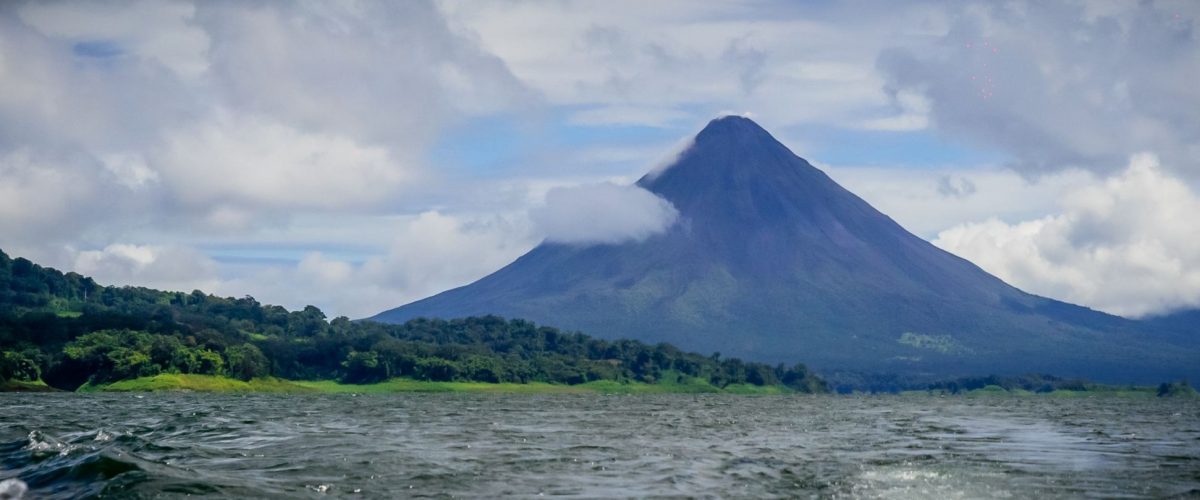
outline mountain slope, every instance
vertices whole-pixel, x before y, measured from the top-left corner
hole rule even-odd
[[[1024,293],[973,265],[913,235],[783,146],[750,119],[730,116],[712,121],[672,166],[641,178],[638,185],[670,201],[680,212],[680,220],[666,232],[639,242],[583,246],[546,242],[504,268],[472,284],[379,314],[371,319],[394,322],[420,317],[453,317],[490,313],[576,328],[601,337],[665,341],[688,348],[774,362],[800,359],[822,368],[938,374],[1045,372],[1110,380],[1155,379],[1192,373],[1200,360],[1194,347],[1163,344],[1136,322]]]

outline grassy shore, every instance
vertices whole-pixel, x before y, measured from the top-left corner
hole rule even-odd
[[[0,392],[61,392],[60,390],[49,386],[40,380],[30,382],[24,381],[6,380],[8,381],[0,381]]]
[[[299,385],[291,381],[272,378],[263,378],[246,381],[223,377],[203,375],[183,374],[161,374],[156,376],[125,380],[103,385],[84,384],[76,392],[143,392],[166,391],[223,392],[265,392],[284,393],[317,392],[317,390]]]
[[[699,378],[672,378],[653,384],[636,382],[598,381],[575,385],[550,384],[538,382],[524,383],[442,382],[398,378],[371,384],[343,384],[332,380],[310,381],[297,381],[269,378],[246,381],[214,376],[183,374],[163,374],[155,376],[121,381],[99,386],[87,385],[79,388],[79,392],[145,392],[166,391],[296,393],[357,393],[361,394],[410,392],[433,393],[457,392],[531,394],[623,394],[690,393],[771,394],[785,394],[795,392],[783,386],[757,386],[741,384],[718,388]]]
[[[121,381],[97,386],[88,384],[79,388],[77,392],[143,392],[176,391],[236,393],[347,393],[368,394],[391,393],[491,393],[514,394],[679,394],[715,393],[753,395],[777,395],[795,393],[792,389],[782,386],[760,386],[737,384],[719,388],[703,379],[673,376],[653,384],[604,380],[575,385],[552,384],[539,382],[524,383],[442,382],[397,378],[373,384],[345,384],[332,380],[303,381],[263,378],[247,381],[215,376],[184,374],[162,374],[155,376]],[[1029,397],[1074,398],[1109,397],[1133,398],[1156,397],[1156,387],[1108,386],[1096,385],[1085,391],[1060,390],[1046,393],[1036,393],[1018,389],[1009,391],[994,385],[953,395],[943,391],[904,391],[904,395],[925,395],[975,398],[986,397]],[[50,392],[59,391],[39,381],[32,382],[0,382],[0,392]]]

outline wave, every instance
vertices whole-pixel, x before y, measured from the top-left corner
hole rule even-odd
[[[184,494],[218,493],[222,488],[207,481],[196,481],[196,473],[141,456],[138,452],[142,450],[153,452],[168,449],[126,433],[115,433],[99,429],[57,437],[34,429],[23,439],[0,442],[0,500],[16,499],[26,495],[37,498],[58,499],[94,498],[148,490]]]

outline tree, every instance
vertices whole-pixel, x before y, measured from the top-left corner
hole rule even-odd
[[[452,361],[440,358],[422,358],[417,361],[415,368],[416,374],[416,378],[435,381],[451,381],[457,378],[460,372],[458,364]]]
[[[473,355],[464,360],[462,365],[463,375],[467,379],[475,381],[494,383],[505,381],[506,377],[506,371],[498,359],[494,357],[486,357],[477,355]]]
[[[196,351],[199,362],[198,368],[191,373],[210,375],[219,375],[224,373],[224,361],[220,354],[210,350],[204,349],[200,349]]]
[[[225,354],[227,362],[227,371],[230,376],[243,380],[249,380],[255,378],[268,376],[270,372],[270,363],[259,348],[249,343],[232,346],[226,349]]]
[[[341,364],[345,369],[344,382],[353,383],[365,383],[376,382],[385,378],[386,376],[383,366],[380,362],[378,353],[372,350],[364,352],[356,351],[351,351],[346,358]]]
[[[34,381],[40,379],[40,370],[38,364],[21,353],[9,351],[0,353],[0,381],[8,380],[25,381]]]

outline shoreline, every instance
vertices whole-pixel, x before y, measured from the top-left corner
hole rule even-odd
[[[155,376],[124,380],[98,386],[86,384],[75,391],[79,393],[156,392],[315,394],[461,393],[522,394],[698,394],[777,395],[805,394],[783,386],[730,385],[724,388],[716,387],[701,379],[666,381],[652,384],[641,382],[625,382],[602,380],[575,385],[555,384],[541,382],[519,383],[498,383],[463,381],[426,381],[407,378],[396,378],[371,384],[347,384],[332,380],[290,380],[275,378],[259,378],[246,381],[220,376],[185,374],[161,374]],[[896,393],[879,393],[857,392],[845,394],[829,394],[850,397],[875,396],[925,397],[962,397],[967,398],[1000,397],[1087,398],[1098,397],[1157,398],[1156,388],[1152,386],[1095,386],[1083,391],[1059,390],[1042,393],[1019,390],[1008,390],[995,386],[956,393],[939,390],[913,390]],[[45,392],[64,393],[71,392],[51,387],[40,381],[32,382],[8,381],[0,384],[0,392]]]
[[[518,383],[498,383],[455,381],[451,382],[425,381],[406,378],[397,378],[370,384],[344,384],[334,380],[289,380],[274,378],[260,378],[247,381],[218,376],[183,374],[161,374],[155,376],[124,380],[98,386],[86,384],[75,391],[81,393],[114,392],[197,392],[220,393],[346,393],[367,394],[390,393],[489,393],[512,394],[695,394],[703,393],[755,395],[771,395],[794,394],[798,392],[783,386],[757,386],[741,384],[720,388],[698,379],[650,384],[641,382],[623,382],[603,380],[574,385],[554,384],[542,382]]]

